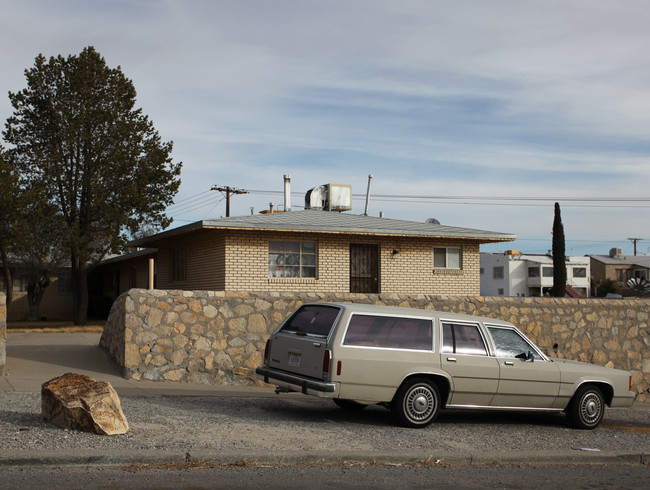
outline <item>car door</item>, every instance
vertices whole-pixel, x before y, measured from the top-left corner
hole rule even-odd
[[[498,388],[499,376],[499,365],[496,358],[489,356],[486,340],[482,334],[478,324],[441,320],[442,339],[440,352],[441,366],[451,377],[453,384],[447,406],[489,406]]]
[[[532,343],[515,328],[507,326],[486,325],[495,347],[495,353],[499,366],[499,382],[497,392],[491,403],[496,407],[541,408],[550,408],[558,395],[560,386],[560,370],[553,362],[546,359],[536,346]]]

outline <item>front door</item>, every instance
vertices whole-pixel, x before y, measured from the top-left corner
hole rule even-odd
[[[352,244],[350,247],[350,293],[379,293],[379,273],[378,246],[371,244]]]

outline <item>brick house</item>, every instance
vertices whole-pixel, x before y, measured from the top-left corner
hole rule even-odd
[[[385,293],[473,295],[480,294],[480,265],[479,248],[481,244],[515,240],[516,235],[456,227],[310,209],[306,210],[199,221],[132,242],[133,247],[146,247],[144,254],[155,266],[155,287],[159,289]],[[146,287],[143,256],[132,258],[125,256],[102,266],[100,272],[111,275],[111,270],[123,270],[118,275],[122,284],[115,293],[126,291],[125,273],[132,279],[130,287]]]
[[[596,286],[600,285],[603,281],[608,280],[616,282],[618,286],[618,292],[627,295],[633,295],[632,290],[626,286],[627,279],[636,278],[650,280],[650,256],[623,256],[620,248],[611,248],[609,255],[590,255],[592,280]]]
[[[46,289],[40,304],[39,315],[40,319],[58,320],[71,318],[73,301],[71,283],[71,277],[69,268],[61,267],[50,272],[50,284]],[[10,267],[12,275],[12,282],[13,300],[7,308],[7,320],[12,321],[18,321],[25,320],[29,315],[29,307],[27,294],[28,272],[21,263],[11,263]],[[6,287],[0,274],[0,292],[5,292]]]

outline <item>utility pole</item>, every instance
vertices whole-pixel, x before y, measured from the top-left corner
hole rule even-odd
[[[246,194],[249,192],[245,190],[233,188],[229,186],[213,186],[210,190],[218,191],[226,193],[226,217],[230,217],[230,198],[231,194],[237,195],[242,194]]]
[[[628,238],[628,240],[632,241],[634,245],[634,256],[637,256],[637,242],[643,240],[642,238]]]

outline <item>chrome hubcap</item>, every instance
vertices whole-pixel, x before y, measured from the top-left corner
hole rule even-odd
[[[435,398],[432,392],[424,386],[416,386],[411,391],[405,401],[406,411],[412,420],[418,422],[424,422],[432,416],[435,406]]]
[[[600,398],[596,394],[592,393],[588,393],[583,399],[582,408],[582,415],[585,421],[592,423],[597,421],[600,416],[602,407]]]

